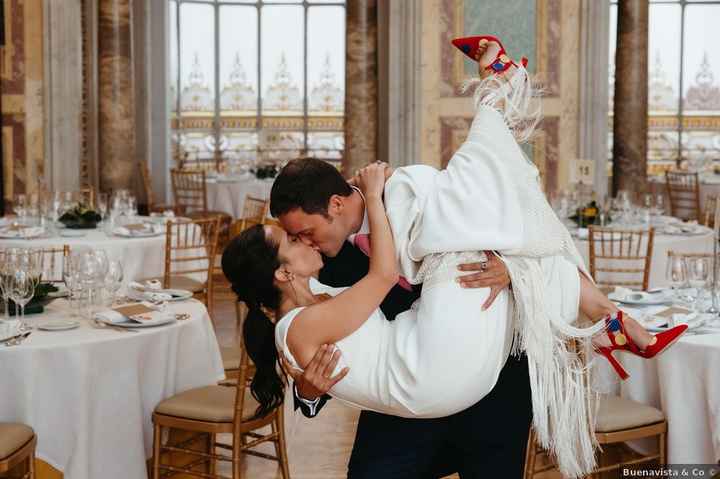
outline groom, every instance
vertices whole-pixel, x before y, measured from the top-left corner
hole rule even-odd
[[[532,415],[527,360],[524,355],[521,359],[509,357],[491,393],[470,408],[449,417],[433,419],[408,419],[367,411],[361,411],[354,445],[348,468],[348,479],[415,479],[436,478],[458,472],[462,479],[488,477],[522,478],[525,449]],[[298,159],[288,163],[276,178],[271,191],[271,213],[288,233],[323,253],[324,265],[319,277],[321,283],[335,287],[349,287],[368,273],[369,259],[354,243],[355,234],[369,232],[362,195],[347,182],[333,166],[318,159]],[[325,393],[348,372],[330,377],[338,358],[329,347],[321,348],[303,373],[289,371],[295,382],[295,405],[308,417],[316,416],[329,397]],[[505,265],[493,255],[488,255],[488,263],[462,265],[461,270],[476,272],[462,277],[463,287],[490,287],[491,293],[482,308],[488,308],[499,292],[510,284]],[[420,295],[420,285],[408,289],[397,284],[384,299],[380,307],[389,321],[408,308]]]

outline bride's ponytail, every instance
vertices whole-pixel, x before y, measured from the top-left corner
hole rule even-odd
[[[259,402],[255,417],[262,417],[283,403],[284,391],[284,383],[278,372],[278,356],[274,339],[275,325],[262,309],[277,310],[280,298],[280,294],[274,283],[274,275],[280,264],[278,257],[278,247],[266,238],[264,230],[260,224],[245,230],[228,244],[222,256],[222,269],[238,299],[246,304],[249,311],[243,325],[243,337],[246,350],[257,369],[251,383],[252,396]]]
[[[278,354],[275,345],[275,325],[262,310],[258,304],[249,305],[249,311],[244,322],[243,337],[246,350],[256,367],[256,371],[251,382],[251,391],[254,398],[258,401],[259,405],[255,417],[263,417],[277,407],[282,404],[284,395],[284,383],[277,371]]]

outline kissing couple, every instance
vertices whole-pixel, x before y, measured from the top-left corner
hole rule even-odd
[[[587,361],[594,351],[609,359],[621,376],[627,375],[611,354],[620,349],[648,358],[662,352],[686,330],[684,325],[654,336],[620,310],[594,285],[567,229],[551,209],[540,187],[538,171],[518,145],[530,137],[540,117],[524,62],[512,61],[496,37],[482,36],[455,40],[456,47],[478,61],[480,77],[473,96],[476,113],[466,140],[443,171],[420,164],[391,170],[384,164],[368,164],[348,183],[334,167],[317,159],[300,159],[289,162],[275,180],[271,194],[271,211],[283,227],[255,225],[234,238],[223,254],[222,268],[239,300],[249,306],[243,334],[245,346],[257,369],[250,388],[259,405],[256,415],[264,415],[283,402],[285,386],[282,370],[293,378],[296,403],[307,417],[316,415],[329,396],[362,410],[348,470],[348,478],[432,478],[458,472],[462,478],[522,477],[525,446],[531,425],[565,477],[584,476],[596,466],[593,421],[595,395],[589,388]],[[585,328],[578,323],[581,315],[593,322]]]

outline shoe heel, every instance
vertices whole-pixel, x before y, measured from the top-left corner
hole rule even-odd
[[[614,357],[611,350],[606,348],[602,348],[597,351],[606,358],[614,369],[618,375],[623,381],[629,378],[629,374],[619,361]]]

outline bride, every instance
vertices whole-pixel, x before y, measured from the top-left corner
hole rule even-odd
[[[250,307],[244,326],[245,345],[257,368],[251,388],[260,405],[256,414],[263,415],[283,401],[284,383],[277,370],[278,354],[299,370],[305,367],[323,344],[336,343],[343,353],[335,371],[350,368],[347,376],[330,390],[332,396],[352,406],[398,416],[426,418],[447,416],[466,409],[491,391],[510,350],[525,350],[529,360],[534,413],[533,424],[542,445],[555,454],[561,473],[574,478],[594,468],[593,408],[582,357],[593,348],[609,358],[622,377],[624,371],[611,354],[619,349],[646,357],[656,356],[681,335],[682,326],[653,337],[631,318],[625,316],[593,285],[567,231],[549,207],[539,186],[537,169],[525,158],[515,139],[527,139],[535,123],[527,120],[531,90],[525,69],[509,59],[495,37],[472,37],[471,46],[462,50],[479,60],[482,79],[475,92],[476,116],[466,141],[442,172],[422,164],[397,169],[387,182],[383,165],[371,165],[358,172],[357,183],[363,195],[370,232],[370,266],[368,274],[350,288],[330,288],[315,280],[323,264],[321,254],[276,226],[255,226],[238,235],[223,253],[222,268],[239,299]],[[482,250],[498,250],[512,278],[512,292],[504,290],[487,311],[480,308],[489,292],[485,289],[464,289],[456,282],[457,265],[478,260]],[[413,284],[423,283],[421,299],[392,322],[386,321],[378,305],[402,276]],[[596,322],[586,329],[574,325],[580,314]],[[570,339],[585,346],[572,347]]]

